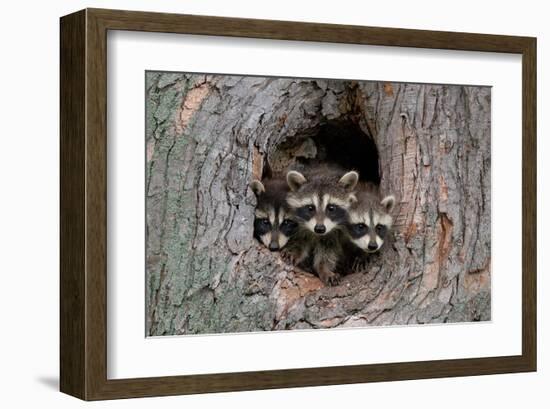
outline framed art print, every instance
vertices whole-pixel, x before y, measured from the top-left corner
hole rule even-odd
[[[61,18],[61,391],[88,400],[535,371],[536,367],[536,42],[535,38],[88,9]]]

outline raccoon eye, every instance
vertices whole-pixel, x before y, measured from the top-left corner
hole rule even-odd
[[[286,227],[290,227],[295,225],[297,224],[293,221],[289,219],[285,219],[282,223],[281,226]]]
[[[269,219],[267,218],[262,218],[264,219],[260,219],[260,221],[263,225],[267,225],[266,226],[271,224]]]
[[[330,212],[332,212],[336,210],[336,206],[332,204],[329,204],[327,207],[327,211]]]
[[[313,205],[307,205],[306,207],[308,211],[312,212],[315,211],[315,206]]]
[[[381,237],[385,235],[386,231],[386,226],[379,224],[375,226],[375,229],[376,233]]]
[[[365,233],[368,229],[367,225],[363,224],[365,223],[359,223],[361,224],[357,224],[353,225],[353,229],[358,233]]]

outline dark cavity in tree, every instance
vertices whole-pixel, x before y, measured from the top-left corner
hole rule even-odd
[[[333,164],[348,170],[355,170],[359,172],[362,181],[380,184],[380,171],[378,150],[372,136],[362,130],[359,125],[351,120],[334,120],[325,122],[316,128],[303,130],[291,139],[286,139],[276,145],[268,157],[268,161],[264,162],[264,177],[270,177],[273,171],[282,172],[288,166],[299,170],[305,167],[320,164]]]

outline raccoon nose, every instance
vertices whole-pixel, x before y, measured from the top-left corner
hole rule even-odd
[[[368,246],[368,250],[373,251],[378,249],[378,245],[374,242],[369,242]]]
[[[269,250],[272,251],[277,251],[279,250],[279,246],[278,243],[274,242],[271,242],[269,245]]]
[[[326,231],[326,227],[323,225],[316,225],[314,228],[314,232],[320,234],[324,234]]]

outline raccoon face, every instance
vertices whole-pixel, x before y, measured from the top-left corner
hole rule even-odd
[[[359,248],[368,253],[373,253],[379,251],[387,237],[393,223],[393,219],[390,213],[393,209],[395,202],[394,196],[390,195],[381,200],[380,202],[365,206],[364,202],[360,204],[355,208],[350,210],[347,228],[351,241]]]
[[[316,194],[302,199],[290,199],[289,204],[295,209],[294,214],[304,226],[312,232],[321,235],[327,234],[337,226],[342,224],[346,221],[347,215],[346,209],[348,206],[345,201],[340,200],[327,194],[321,195]]]
[[[347,210],[356,198],[352,192],[358,180],[357,172],[349,172],[332,183],[328,180],[313,180],[309,182],[300,172],[292,171],[287,174],[287,181],[291,190],[287,202],[296,218],[301,225],[314,234],[321,236],[328,234],[338,226],[345,224],[348,216]]]
[[[257,206],[255,211],[254,230],[254,234],[255,238],[271,251],[279,251],[286,245],[290,237],[296,232],[298,225],[291,217],[291,214],[285,201],[288,189],[282,181],[268,181],[265,185],[256,180],[252,182],[251,187],[257,197]]]
[[[281,209],[272,208],[272,209],[265,210],[257,209],[255,213],[254,229],[255,237],[271,251],[279,251],[286,245],[289,239],[296,231],[298,224],[287,217],[288,215]]]

